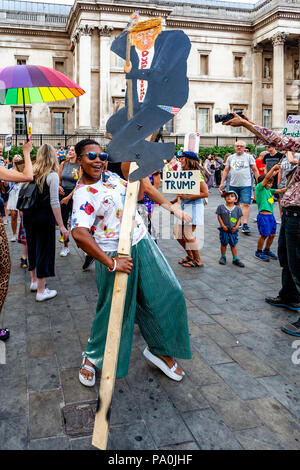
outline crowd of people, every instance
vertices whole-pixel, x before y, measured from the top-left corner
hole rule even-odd
[[[219,231],[220,245],[219,265],[226,265],[226,250],[230,247],[233,265],[244,269],[245,265],[238,257],[238,239],[239,229],[246,236],[250,235],[249,221],[251,204],[255,201],[258,210],[257,221],[259,236],[254,256],[263,263],[279,259],[282,270],[282,287],[277,297],[265,299],[272,305],[300,312],[300,261],[299,257],[300,211],[300,139],[294,139],[255,125],[246,118],[236,117],[223,125],[243,126],[255,134],[262,143],[267,144],[266,150],[256,158],[242,140],[236,141],[233,153],[222,158],[209,154],[202,161],[196,153],[180,149],[171,162],[166,162],[168,168],[199,171],[200,191],[197,195],[181,194],[170,201],[159,191],[161,175],[159,171],[141,180],[130,258],[119,257],[117,251],[130,163],[111,163],[108,155],[98,142],[88,139],[83,140],[65,150],[61,148],[57,151],[49,144],[42,145],[38,150],[34,166],[30,160],[31,142],[23,144],[24,166],[22,171],[15,165],[23,157],[16,155],[11,162],[3,160],[3,148],[0,144],[0,240],[1,244],[0,279],[0,313],[6,296],[10,269],[9,249],[5,227],[10,219],[12,234],[11,243],[18,241],[22,246],[21,268],[30,270],[30,288],[38,302],[55,298],[57,291],[46,286],[47,278],[55,276],[56,225],[60,230],[62,246],[60,256],[69,256],[69,238],[71,233],[78,247],[85,252],[84,270],[95,260],[97,284],[99,298],[88,344],[83,354],[79,375],[80,382],[88,387],[95,384],[95,366],[101,369],[114,282],[114,273],[118,271],[129,275],[117,372],[117,377],[125,377],[128,370],[134,323],[138,323],[147,345],[143,355],[173,380],[181,381],[185,373],[174,358],[190,359],[191,355],[187,322],[187,312],[183,293],[176,277],[159,248],[151,218],[156,204],[175,215],[174,234],[179,244],[186,251],[186,256],[178,261],[182,268],[203,268],[196,235],[198,227],[204,225],[205,206],[214,185],[220,192],[220,203],[216,210],[216,227]],[[300,317],[297,321],[283,326],[282,331],[300,337]],[[277,223],[281,222],[277,256],[271,249],[277,230]],[[276,222],[274,215],[274,204],[279,204],[281,220]],[[2,325],[0,339],[5,340],[9,338],[9,330]],[[23,205],[26,197],[32,203],[28,208]]]

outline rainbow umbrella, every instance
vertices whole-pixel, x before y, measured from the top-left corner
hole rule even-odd
[[[0,105],[14,105],[23,104],[27,139],[28,140],[27,124],[25,104],[54,101],[68,99],[80,96],[86,92],[78,86],[70,79],[60,72],[53,69],[42,66],[28,65],[16,65],[0,68]]]

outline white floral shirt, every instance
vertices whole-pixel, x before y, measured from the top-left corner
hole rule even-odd
[[[116,174],[109,171],[104,171],[103,176],[96,184],[88,185],[78,184],[73,195],[73,205],[71,226],[71,230],[80,227],[88,228],[93,235],[96,242],[103,251],[117,251],[122,217],[126,193],[127,183]],[[145,226],[138,212],[136,212],[132,241],[132,246],[138,243],[147,233]]]

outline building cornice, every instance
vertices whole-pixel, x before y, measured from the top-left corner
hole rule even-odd
[[[281,19],[285,19],[289,21],[295,21],[299,22],[300,20],[300,12],[292,11],[284,11],[280,10],[271,14],[271,15],[259,20],[253,24],[253,31],[256,31],[276,21]]]
[[[213,22],[203,18],[195,20],[183,18],[173,18],[171,17],[166,19],[166,26],[173,28],[199,29],[238,32],[242,32],[251,33],[253,30],[251,25],[241,24],[234,24],[229,21],[218,22],[215,18]]]
[[[45,37],[54,37],[71,41],[75,30],[79,23],[81,14],[85,12],[99,13],[104,12],[114,14],[124,14],[128,17],[137,7],[142,16],[159,16],[164,18],[166,26],[173,29],[185,29],[218,31],[251,34],[279,20],[285,20],[289,22],[300,22],[300,11],[288,4],[286,6],[280,5],[273,5],[272,0],[267,0],[257,8],[249,12],[249,20],[236,20],[228,18],[223,18],[214,16],[210,17],[206,16],[197,17],[195,12],[195,16],[180,16],[174,14],[174,5],[150,4],[133,4],[129,2],[115,3],[108,2],[94,3],[79,0],[74,5],[70,11],[68,22],[65,30],[59,29],[54,29],[53,26],[38,25],[31,24],[30,26],[23,24],[0,24],[0,34]],[[271,5],[260,18],[252,16],[254,11],[259,11],[262,6],[267,6]],[[92,28],[96,25],[90,25]]]
[[[0,34],[20,35],[25,36],[36,36],[40,37],[42,36],[59,38],[69,40],[69,34],[65,31],[53,31],[53,28],[49,29],[43,28],[39,25],[35,27],[28,28],[28,25],[5,26],[0,25]]]
[[[121,3],[108,3],[103,2],[94,4],[83,2],[76,2],[72,8],[70,12],[69,19],[67,25],[67,30],[70,35],[74,27],[74,26],[78,20],[81,12],[94,12],[125,13],[129,16],[137,9],[137,5]],[[143,5],[139,4],[138,9],[142,17],[143,16],[159,16],[165,18],[171,14],[174,8],[170,6],[168,7],[160,5]]]

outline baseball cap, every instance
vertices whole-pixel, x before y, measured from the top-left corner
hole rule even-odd
[[[221,197],[225,198],[226,196],[230,194],[234,194],[236,196],[237,202],[239,198],[237,193],[233,190],[228,190],[230,191],[224,191],[221,195]]]

